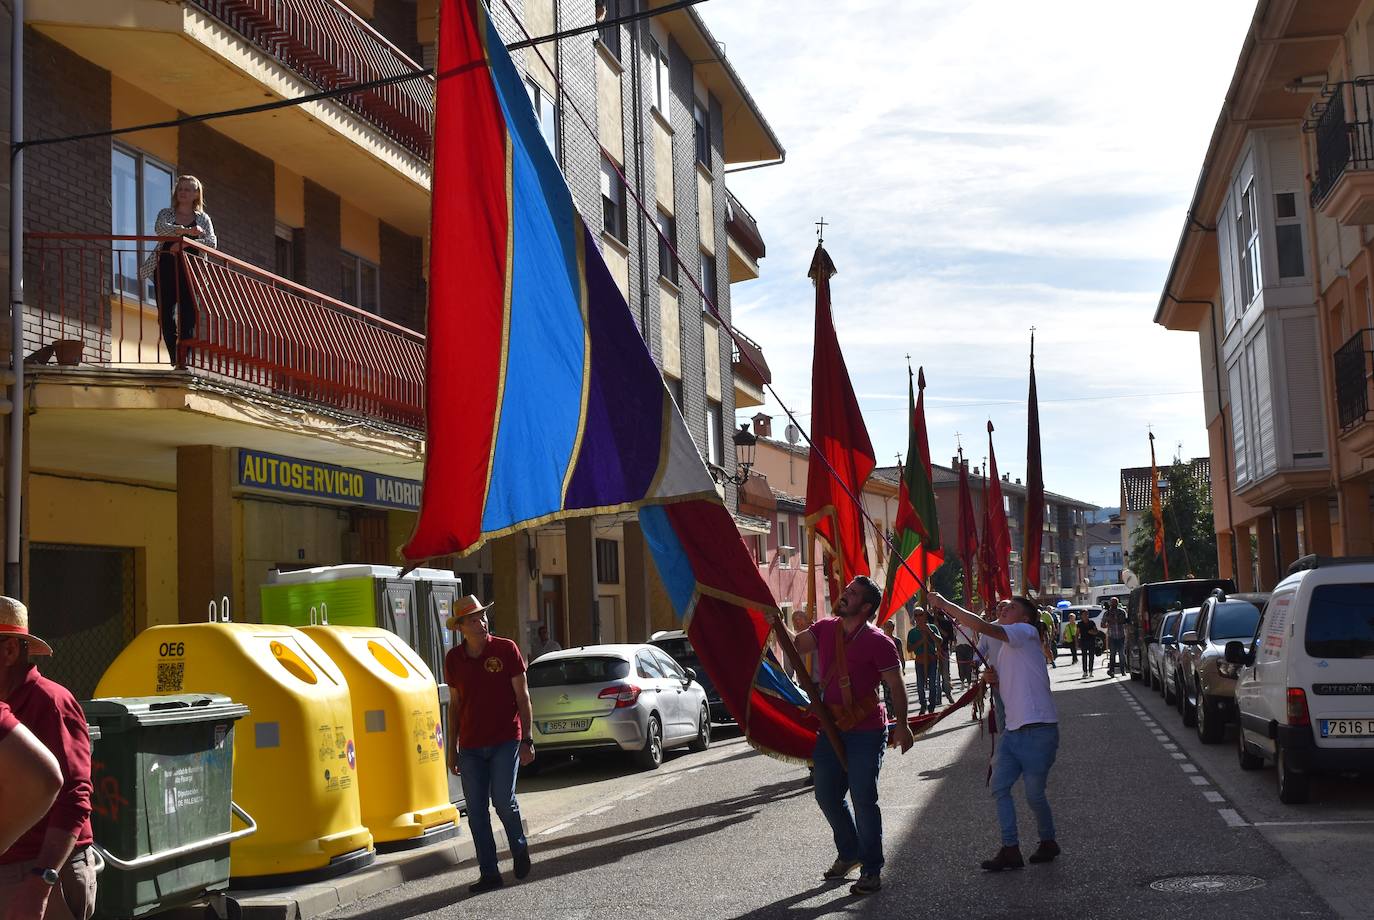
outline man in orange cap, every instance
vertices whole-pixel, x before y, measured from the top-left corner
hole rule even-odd
[[[91,857],[91,751],[87,723],[82,709],[68,689],[42,676],[30,657],[53,655],[49,644],[29,632],[27,607],[16,599],[0,596],[0,702],[5,702],[19,721],[56,757],[63,783],[52,806],[40,820],[0,856],[0,918],[10,920],[88,920],[95,910],[96,870]]]

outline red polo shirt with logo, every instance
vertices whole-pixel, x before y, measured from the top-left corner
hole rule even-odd
[[[64,687],[42,676],[32,664],[23,680],[6,701],[15,718],[52,752],[60,766],[63,784],[53,805],[45,816],[0,857],[0,865],[33,860],[39,855],[45,835],[51,829],[74,834],[76,847],[88,845],[93,841],[91,826],[91,749],[87,723],[83,711],[71,693]]]
[[[469,655],[464,641],[448,651],[445,660],[445,679],[450,688],[456,688],[459,695],[459,747],[464,748],[489,747],[521,738],[521,730],[512,679],[526,672],[526,665],[517,645],[509,639],[490,635],[482,653],[475,658]]]

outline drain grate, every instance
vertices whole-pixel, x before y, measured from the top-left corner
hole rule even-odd
[[[1154,890],[1172,893],[1195,894],[1211,894],[1243,892],[1262,887],[1266,884],[1265,880],[1257,877],[1242,875],[1207,874],[1171,877],[1152,882],[1149,887]]]

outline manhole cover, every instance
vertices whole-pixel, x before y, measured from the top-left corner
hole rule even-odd
[[[1242,875],[1230,875],[1210,874],[1173,877],[1161,879],[1151,883],[1149,887],[1154,890],[1174,893],[1201,894],[1234,893],[1251,890],[1264,886],[1266,881],[1257,877]]]

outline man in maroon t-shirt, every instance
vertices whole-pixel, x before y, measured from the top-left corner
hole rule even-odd
[[[512,854],[515,878],[524,879],[530,871],[530,858],[515,792],[518,763],[526,766],[536,758],[531,733],[531,706],[526,678],[526,665],[515,642],[490,634],[486,613],[492,604],[484,605],[470,594],[456,603],[447,625],[461,632],[462,641],[447,652],[444,669],[452,700],[449,711],[450,769],[461,776],[468,813],[468,827],[474,841],[481,875],[469,888],[469,893],[478,894],[503,886],[488,807],[494,807],[503,825]]]
[[[887,737],[887,714],[876,693],[880,683],[887,687],[893,706],[893,742],[905,753],[915,741],[907,719],[907,696],[897,649],[891,639],[871,622],[881,605],[882,592],[870,578],[859,575],[844,590],[836,604],[836,617],[820,620],[795,638],[796,649],[803,654],[816,652],[823,702],[831,707],[849,704],[852,713],[858,716],[853,725],[840,732],[848,769],[842,766],[824,731],[819,735],[813,756],[815,799],[831,827],[838,855],[834,864],[822,874],[825,881],[842,881],[858,866],[861,878],[850,888],[852,895],[868,895],[881,889],[880,872],[884,863],[877,781]],[[846,700],[836,653],[837,644],[844,653],[850,698]],[[853,804],[853,813],[845,801],[846,793]]]
[[[93,839],[91,828],[91,748],[85,715],[69,690],[41,675],[29,657],[53,654],[50,645],[28,632],[28,610],[19,600],[0,596],[0,700],[6,703],[16,718],[52,753],[59,765],[63,782],[53,805],[39,821],[0,856],[0,918],[10,920],[88,920],[95,910],[96,872],[89,851]]]

